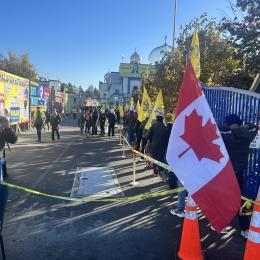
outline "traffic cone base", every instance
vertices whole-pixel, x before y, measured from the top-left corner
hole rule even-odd
[[[196,205],[192,198],[190,197],[189,197],[185,210],[186,210],[182,233],[180,248],[178,253],[178,257],[183,260],[202,260],[203,258],[201,247],[200,238],[199,227],[196,210]]]
[[[256,205],[255,205],[253,209],[253,212],[250,225],[248,236],[245,253],[244,258],[244,260],[256,260],[260,259],[260,206]],[[256,201],[257,204],[260,204],[260,201]]]

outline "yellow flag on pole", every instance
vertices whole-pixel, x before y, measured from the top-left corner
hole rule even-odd
[[[164,116],[164,104],[163,100],[162,91],[160,90],[159,94],[157,96],[156,101],[154,105],[154,107],[151,114],[150,115],[150,116],[145,126],[145,129],[149,129],[149,128],[151,125],[153,119],[157,119],[155,118],[159,115]]]
[[[130,104],[130,110],[133,110],[134,108],[134,101],[133,97],[131,97]]]
[[[198,79],[200,76],[200,55],[199,40],[198,33],[196,30],[193,35],[191,46],[191,55],[190,57],[192,65]]]
[[[138,113],[138,121],[141,122],[144,120],[145,120],[146,116],[148,115],[151,108],[151,102],[147,92],[144,86],[142,101],[141,105],[140,110]]]
[[[119,107],[119,109],[120,117],[123,118],[124,114],[123,106],[122,103]]]

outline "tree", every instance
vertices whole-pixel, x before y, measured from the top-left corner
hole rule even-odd
[[[199,34],[200,48],[200,55],[201,73],[200,80],[209,85],[222,85],[229,86],[233,84],[233,75],[239,72],[239,60],[234,57],[235,50],[232,44],[229,40],[222,37],[222,31],[214,19],[209,19],[206,13],[201,16],[193,20],[188,24],[181,27],[180,35],[177,39],[177,48],[173,51],[166,53],[161,62],[155,64],[155,73],[151,73],[148,78],[145,78],[141,84],[146,87],[149,94],[154,101],[159,89],[162,89],[166,111],[171,112],[175,110],[176,105],[186,63],[190,54],[192,35],[197,28]]]
[[[100,100],[100,94],[99,90],[95,87],[93,93],[93,98],[97,98],[95,99]]]
[[[84,91],[82,87],[80,86],[79,85],[78,92],[81,97],[83,97],[85,92]]]
[[[233,12],[233,18],[225,17],[222,21],[222,28],[228,32],[227,37],[234,45],[236,49],[235,56],[240,60],[241,64],[241,71],[238,79],[244,85],[248,88],[251,84],[254,78],[259,71],[260,58],[259,53],[259,34],[260,12],[260,1],[250,0],[237,0],[235,5],[230,2],[231,9]]]
[[[21,56],[17,56],[14,52],[10,51],[7,58],[2,54],[0,56],[0,69],[5,71],[25,78],[34,81],[38,80],[37,79],[37,75],[35,67],[30,63],[29,59],[29,55],[26,53],[22,54]]]

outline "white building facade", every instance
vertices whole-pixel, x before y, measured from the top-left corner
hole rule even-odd
[[[119,72],[110,72],[105,74],[104,78],[104,82],[99,82],[100,99],[101,103],[120,104],[124,103],[129,102],[133,92],[137,93],[140,92],[141,82],[144,76],[148,74],[152,68],[152,66],[148,64],[140,64],[140,56],[136,51],[130,58],[130,63],[120,63]]]

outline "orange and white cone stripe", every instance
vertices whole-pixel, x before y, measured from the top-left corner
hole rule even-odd
[[[193,199],[189,196],[186,207],[185,208],[185,216],[182,233],[180,248],[178,254],[179,258],[183,260],[201,260],[203,259],[200,241],[199,227],[198,223],[197,212],[196,213],[197,208],[196,204]]]
[[[254,205],[253,212],[250,224],[248,236],[245,253],[244,258],[244,260],[256,260],[260,259],[260,205],[260,201],[256,201],[256,204],[258,205]]]

